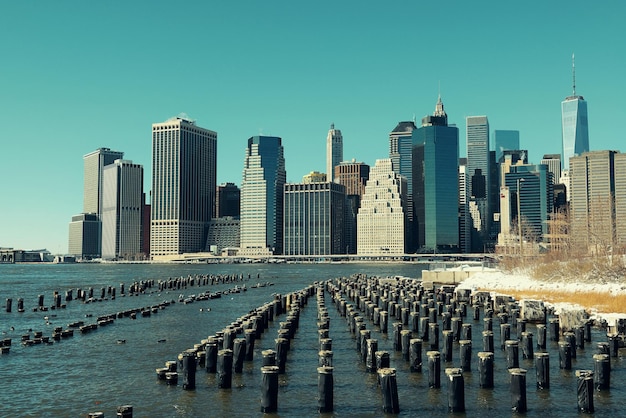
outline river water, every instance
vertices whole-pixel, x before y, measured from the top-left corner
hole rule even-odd
[[[13,299],[12,312],[8,314],[3,304],[0,313],[0,339],[12,338],[10,353],[0,356],[0,416],[39,417],[83,417],[92,412],[103,411],[106,418],[115,416],[117,406],[131,404],[136,417],[260,417],[261,350],[274,347],[280,319],[276,319],[255,344],[254,361],[245,363],[243,373],[233,375],[233,389],[217,389],[217,377],[199,368],[194,391],[183,390],[181,384],[171,387],[156,379],[155,370],[248,312],[272,300],[274,293],[285,294],[302,289],[314,282],[361,273],[376,276],[420,277],[422,265],[405,263],[349,264],[31,264],[0,265],[0,300]],[[422,373],[410,373],[408,364],[393,348],[391,335],[382,334],[369,322],[365,322],[382,349],[390,352],[391,366],[397,369],[400,416],[474,416],[485,413],[494,416],[512,415],[505,353],[499,350],[498,321],[494,320],[495,362],[495,389],[479,389],[477,352],[482,350],[482,315],[480,320],[464,319],[472,324],[473,348],[472,372],[464,372],[466,414],[448,414],[446,381],[442,372],[442,389],[429,389],[427,366]],[[382,398],[375,375],[366,372],[345,319],[340,317],[327,293],[326,304],[331,318],[330,335],[333,341],[334,391],[334,413],[320,416],[383,417]],[[280,376],[277,414],[265,414],[278,417],[319,416],[317,377],[318,355],[317,308],[314,295],[302,310],[299,328],[289,350],[285,374]],[[551,389],[537,391],[533,361],[520,359],[520,366],[527,369],[528,417],[578,416],[575,369],[592,369],[596,342],[607,340],[602,330],[593,330],[593,343],[580,350],[571,370],[559,370],[557,343],[550,342]],[[149,317],[119,318],[112,324],[83,335],[78,332],[51,345],[24,346],[19,342],[23,335],[39,331],[50,337],[54,328],[78,321],[93,324],[98,316],[149,306],[205,291],[222,291],[245,284],[248,291],[226,295],[221,298],[187,304],[175,303]],[[130,283],[143,280],[160,280],[206,274],[236,274],[245,277],[241,282],[159,292],[155,287],[138,296],[127,296]],[[626,416],[623,359],[612,358],[611,390],[595,393],[596,416]],[[34,311],[42,294],[45,306],[52,306],[55,290],[63,296],[68,289],[93,289],[96,297],[108,286],[117,288],[117,298],[87,303],[73,299],[64,310]],[[442,363],[442,368],[459,366],[458,344],[451,363]],[[17,313],[17,298],[24,298],[25,313]],[[127,297],[120,296],[120,283],[125,283]],[[258,282],[274,285],[252,288]]]

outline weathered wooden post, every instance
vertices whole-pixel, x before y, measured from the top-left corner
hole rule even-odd
[[[478,352],[479,364],[479,386],[482,388],[494,388],[494,352]]]
[[[578,379],[577,386],[577,392],[578,410],[583,413],[594,413],[593,390],[594,385],[593,372],[590,370],[577,370],[576,375]]]
[[[261,394],[261,412],[268,413],[276,412],[278,404],[278,377],[279,371],[277,366],[264,366],[260,368],[262,373]]]
[[[550,383],[549,353],[544,352],[534,353],[536,371],[537,385],[537,389],[549,389]]]
[[[526,385],[526,369],[514,368],[513,369],[509,369],[510,377],[511,405],[514,412],[521,413],[525,413],[527,410]]]
[[[446,368],[445,373],[448,379],[448,411],[453,413],[465,411],[464,394],[464,385],[463,370],[459,368]]]

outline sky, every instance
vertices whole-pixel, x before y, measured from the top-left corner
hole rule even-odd
[[[460,128],[460,155],[465,156],[465,117],[487,114],[491,133],[496,129],[520,130],[521,148],[529,150],[529,161],[537,164],[545,153],[561,153],[560,102],[572,93],[571,56],[576,55],[576,90],[588,103],[590,148],[625,151],[623,130],[618,129],[624,115],[626,60],[626,2],[610,1],[597,8],[584,1],[469,2],[357,1],[171,1],[146,0],[93,2],[69,1],[47,2],[1,2],[0,11],[0,247],[47,249],[55,254],[67,252],[70,217],[83,211],[83,155],[102,147],[125,152],[125,158],[145,166],[144,190],[149,193],[151,173],[151,125],[181,114],[218,133],[217,183],[234,182],[240,186],[247,138],[258,134],[282,137],[288,182],[299,182],[309,171],[325,171],[325,140],[332,122],[343,134],[345,160],[354,159],[373,165],[376,159],[389,157],[389,132],[400,122],[432,114],[440,92],[449,120]]]

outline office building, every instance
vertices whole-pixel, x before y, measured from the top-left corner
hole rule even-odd
[[[143,197],[143,166],[128,160],[118,159],[112,164],[105,166],[103,172],[103,190],[101,219],[102,223],[102,259],[117,259],[134,260],[143,258],[141,245]]]
[[[589,151],[588,116],[587,111],[587,103],[584,98],[576,93],[575,70],[574,56],[572,56],[573,91],[571,96],[566,97],[561,104],[562,116],[562,147],[563,169],[568,170],[570,166],[570,159],[571,157],[580,155],[585,152]]]
[[[489,237],[491,212],[489,202],[489,192],[491,188],[490,179],[489,126],[487,116],[471,116],[466,118],[466,132],[467,160],[466,173],[468,177],[470,213],[472,217],[472,252],[481,252],[485,250]]]
[[[493,137],[493,141],[495,145],[495,151],[496,155],[495,161],[499,163],[504,151],[507,150],[519,150],[520,148],[519,130],[494,130]]]
[[[284,186],[286,179],[285,163],[282,142],[280,137],[255,136],[248,139],[244,163],[241,193],[241,223],[240,254],[252,256],[278,254],[282,254],[283,228],[283,208]]]
[[[559,183],[561,176],[561,154],[545,154],[541,160],[541,164],[544,164],[548,166],[548,170],[551,172],[555,183]]]
[[[462,253],[467,253],[471,252],[471,217],[469,212],[468,189],[468,177],[466,174],[466,158],[460,158],[458,168],[459,170],[458,175],[459,187],[458,185],[459,197],[459,251]]]
[[[227,216],[216,218],[214,218],[210,221],[206,245],[206,251],[213,253],[215,255],[219,255],[226,249],[230,248],[234,249],[240,247],[240,221],[239,217]]]
[[[100,148],[92,152],[83,156],[84,164],[84,183],[83,206],[83,213],[92,213],[101,214],[102,210],[102,186],[103,170],[105,166],[112,164],[115,160],[123,158],[123,152],[113,151],[108,148]]]
[[[195,121],[181,117],[174,117],[164,122],[152,124],[152,166],[151,245],[151,257],[166,257],[186,253],[202,252],[205,247],[208,227],[215,204],[217,143],[217,133],[196,125]]]
[[[357,236],[357,216],[361,198],[364,192],[365,186],[369,177],[370,166],[362,162],[357,162],[353,159],[352,161],[344,161],[335,167],[335,182],[344,185],[346,189],[346,210],[344,220],[344,240],[347,254],[356,254]]]
[[[505,187],[508,188],[510,198],[506,205],[509,215],[509,219],[502,219],[503,224],[514,222],[517,226],[521,221],[523,240],[529,243],[542,241],[544,236],[548,231],[548,217],[552,213],[553,195],[553,180],[552,173],[548,170],[548,166],[543,164],[536,165],[530,164],[526,165],[514,165],[510,167],[510,171],[505,174]],[[516,233],[512,228],[512,234]],[[503,208],[502,214],[506,213]],[[516,202],[519,197],[519,204]],[[519,205],[519,213],[517,208]]]
[[[407,188],[405,195],[408,205],[404,208],[406,216],[407,241],[405,242],[407,251],[413,253],[417,248],[417,226],[415,222],[413,191],[413,132],[417,127],[413,121],[404,121],[398,123],[389,136],[389,158],[391,159],[394,172],[401,176],[406,180]]]
[[[370,167],[369,165],[362,162],[357,162],[353,159],[352,161],[345,161],[336,166],[334,176],[335,182],[344,185],[346,189],[346,195],[356,195],[360,196],[364,193],[365,186],[369,177]]]
[[[319,256],[345,253],[343,224],[345,209],[345,187],[340,184],[329,182],[311,182],[298,184],[286,184],[284,191],[284,255]]]
[[[620,245],[626,244],[626,231],[624,225],[626,221],[626,159],[626,155],[615,151],[600,151],[586,152],[579,156],[572,157],[570,161],[570,215],[572,243],[579,249],[586,252],[603,255]]]
[[[229,216],[232,217],[240,217],[240,197],[241,193],[239,188],[233,183],[228,182],[220,185],[216,187],[215,207],[214,216],[216,218]]]
[[[69,226],[69,234],[68,251],[69,255],[74,256],[79,259],[90,259],[99,258],[101,254],[101,222],[99,216],[95,213],[84,213],[73,216]]]
[[[413,205],[417,236],[417,251],[422,252],[459,252],[459,187],[459,173],[458,128],[447,125],[447,117],[440,96],[433,115],[422,118],[422,126],[412,132],[413,145],[412,156]]]
[[[328,181],[334,181],[333,177],[334,173],[334,167],[338,165],[343,159],[343,140],[341,131],[335,128],[334,124],[331,124],[331,126],[327,136],[326,147],[326,172]]]
[[[406,197],[405,193],[407,180],[393,171],[391,159],[379,159],[370,171],[370,177],[365,188],[357,218],[357,254],[374,256],[389,255],[403,255],[406,250],[405,246],[406,222],[405,217]]]
[[[146,197],[145,192],[142,197],[143,206],[142,209],[142,232],[141,251],[145,258],[149,258],[150,254],[150,236],[151,214],[151,205],[146,202]]]

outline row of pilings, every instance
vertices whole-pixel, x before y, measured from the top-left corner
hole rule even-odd
[[[487,292],[472,293],[468,290],[448,286],[426,288],[418,280],[370,278],[362,274],[327,282],[326,286],[340,315],[346,318],[349,330],[356,340],[356,349],[367,372],[377,373],[384,413],[398,413],[400,409],[396,379],[397,368],[390,366],[390,352],[379,350],[375,332],[389,336],[395,351],[401,352],[401,358],[409,364],[409,371],[419,373],[426,369],[428,373],[428,386],[432,389],[440,388],[442,363],[456,363],[454,367],[445,368],[448,396],[448,411],[453,412],[465,412],[464,376],[477,366],[480,389],[494,389],[494,364],[496,360],[494,338],[494,321],[498,326],[500,339],[498,347],[503,354],[504,365],[508,371],[512,410],[521,414],[527,410],[526,382],[527,370],[520,367],[520,358],[534,362],[537,390],[550,390],[550,355],[548,341],[558,345],[559,369],[570,370],[578,352],[584,354],[585,343],[591,343],[591,326],[588,321],[569,329],[560,325],[559,318],[551,318],[544,308],[541,323],[536,323],[537,337],[536,345],[533,334],[525,328],[530,322],[521,315],[519,304],[510,297],[493,297]],[[610,390],[610,357],[617,357],[621,342],[616,334],[608,334],[606,342],[598,342],[593,357],[594,370],[577,370],[578,385],[571,393],[581,412],[594,412],[593,392]],[[472,324],[479,324],[482,316],[482,350],[473,355]],[[322,362],[322,351],[320,351],[320,366]],[[422,362],[425,350],[426,363]],[[373,328],[367,330],[367,322]]]
[[[309,297],[315,294],[315,285],[311,285],[301,290],[284,295],[276,294],[273,300],[262,305],[235,320],[221,330],[214,333],[188,349],[178,354],[176,361],[167,361],[164,367],[156,369],[157,379],[171,385],[180,385],[185,390],[194,390],[196,386],[196,373],[203,369],[206,373],[215,375],[218,389],[231,389],[233,373],[242,373],[244,362],[253,362],[256,341],[263,341],[262,336],[272,323],[284,314],[285,320],[280,322],[273,345],[262,350],[260,409],[265,413],[275,412],[278,408],[278,399],[279,375],[284,374],[290,348],[299,325],[301,309],[306,306]]]
[[[157,304],[134,308],[126,309],[122,311],[98,315],[94,321],[80,320],[69,322],[66,327],[55,326],[51,335],[43,335],[43,331],[37,330],[22,334],[20,338],[23,346],[49,345],[67,338],[73,337],[75,331],[86,334],[113,323],[115,319],[124,318],[137,319],[138,316],[147,317],[156,314],[171,304],[176,303],[175,299],[163,301]],[[127,286],[123,282],[119,286],[119,296],[138,296],[147,292],[154,293],[159,293],[171,290],[190,289],[206,286],[235,283],[250,280],[250,275],[246,278],[241,274],[203,275],[199,275],[166,279],[156,281],[152,280],[136,281]],[[116,300],[116,287],[109,286],[101,288],[99,297],[94,297],[94,288],[83,289],[77,288],[67,290],[65,298],[68,302],[74,300],[90,303],[96,301]],[[238,285],[233,288],[216,291],[206,291],[185,297],[181,294],[178,298],[179,302],[187,303],[219,297],[223,294],[232,294],[247,290],[244,283],[243,287]],[[38,307],[32,310],[46,312],[50,309],[65,309],[67,305],[61,303],[61,295],[55,291],[53,297],[54,302],[52,306],[48,307],[44,305],[44,295],[38,295]],[[2,354],[9,354],[12,343],[12,338],[2,338],[0,342],[0,349]],[[23,312],[23,298],[19,298],[18,303],[18,312]],[[12,299],[7,299],[7,312],[11,312]],[[50,323],[46,315],[46,325]],[[93,317],[90,313],[84,317]],[[49,317],[53,319],[55,315]]]
[[[242,274],[198,274],[158,280],[150,279],[146,280],[134,281],[128,284],[120,283],[119,287],[113,286],[106,286],[98,288],[91,287],[85,288],[72,288],[65,290],[64,295],[55,290],[52,295],[52,303],[46,306],[45,295],[39,294],[35,297],[36,301],[35,306],[31,308],[34,312],[39,311],[46,312],[57,309],[65,309],[68,302],[75,300],[84,303],[100,302],[110,300],[115,300],[117,296],[135,296],[157,292],[174,291],[224,284],[236,284],[251,280],[250,273],[247,277]],[[22,314],[26,310],[24,297],[15,298],[17,312]],[[7,313],[13,312],[14,297],[6,298],[5,309]]]

